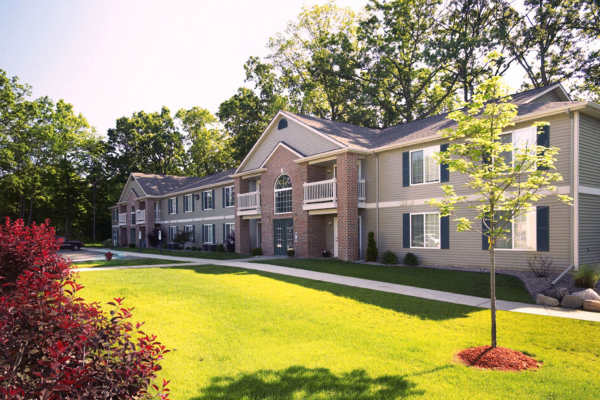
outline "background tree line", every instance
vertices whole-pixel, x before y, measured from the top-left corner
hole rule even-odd
[[[27,221],[51,218],[61,233],[100,240],[110,237],[110,218],[107,207],[115,203],[130,172],[136,171],[161,174],[205,175],[234,166],[242,160],[275,114],[282,109],[372,127],[385,127],[448,111],[457,100],[470,100],[479,83],[491,76],[502,76],[515,69],[526,76],[521,88],[541,87],[561,80],[577,98],[600,101],[600,9],[597,0],[406,0],[388,1],[372,0],[359,12],[330,3],[305,9],[286,28],[268,41],[267,57],[250,57],[244,65],[245,84],[221,104],[215,116],[201,106],[172,113],[166,106],[157,112],[140,111],[118,119],[105,137],[99,136],[81,115],[75,115],[72,106],[61,100],[56,103],[47,98],[30,99],[30,87],[0,71],[0,215],[22,217]],[[492,62],[485,57],[493,51],[503,55]]]

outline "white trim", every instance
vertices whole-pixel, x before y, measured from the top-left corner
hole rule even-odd
[[[280,146],[291,152],[298,157],[304,157],[304,155],[295,150],[291,147],[285,143],[280,141],[277,144],[265,159],[261,165],[260,164],[260,168],[264,168],[273,155],[279,148]]]
[[[228,206],[229,205],[226,205],[222,208],[231,208],[235,207],[235,185],[231,185],[223,187],[222,193],[224,196],[228,188],[229,189],[230,189],[233,194],[233,204]],[[225,203],[225,200],[223,200],[223,203]]]
[[[274,189],[273,196],[273,211],[274,215],[282,215],[292,213],[293,209],[293,199],[292,197],[291,202],[292,210],[284,212],[276,212],[277,209],[276,194],[285,191],[291,191],[293,197],[293,184],[291,180],[291,178],[286,172],[282,172],[275,180],[273,186],[273,191]],[[290,182],[290,187],[283,188],[279,189],[276,188],[277,182],[282,176],[287,176]]]
[[[600,188],[585,186],[579,185],[578,193],[585,194],[591,195],[600,196]]]
[[[573,264],[577,270],[579,266],[579,188],[580,190],[579,181],[579,147],[580,125],[579,113],[577,110],[573,116],[573,145],[572,149],[573,159],[573,164],[572,168],[573,174],[573,205],[574,203],[573,212],[573,232],[572,236],[573,256]]]
[[[303,211],[313,210],[324,209],[332,209],[336,211],[337,213],[337,202],[335,201],[330,201],[332,202],[319,203],[315,203],[303,204]]]
[[[542,96],[546,94],[555,90],[555,89],[560,88],[562,93],[568,101],[571,101],[571,97],[568,93],[560,83],[559,83],[552,85],[542,92],[536,95],[527,101],[521,104],[528,104],[532,102]]]
[[[261,217],[260,213],[252,215],[250,215],[238,213],[238,215],[242,217],[243,220],[250,220],[261,219]]]
[[[258,218],[260,218],[261,212],[260,208],[255,208],[257,209],[242,210],[238,210],[236,214],[238,215],[236,216],[250,216],[248,215],[258,216]]]
[[[236,215],[228,215],[224,216],[220,216],[202,217],[191,218],[172,220],[163,220],[155,221],[155,223],[160,224],[177,224],[189,222],[190,222],[213,221],[230,219],[234,219]]]
[[[230,175],[230,177],[235,178],[248,179],[263,175],[261,174],[267,171],[267,169],[265,168],[258,168],[256,169],[250,170],[239,173],[237,173]]]
[[[324,208],[326,209],[322,209],[308,210],[308,214],[311,215],[326,215],[337,214],[337,208]]]
[[[310,127],[296,119],[292,113],[288,115],[285,111],[280,110],[271,121],[243,160],[235,171],[234,176],[241,172],[242,169],[258,147],[263,141],[267,134],[278,120],[280,116],[284,116],[291,119],[295,122],[304,127],[312,132],[317,134],[322,137],[339,146],[343,147],[347,147],[347,146]]]
[[[441,249],[441,217],[439,212],[419,212],[415,213],[409,213],[409,229],[410,249]],[[426,215],[438,215],[438,235],[439,245],[435,247],[426,247],[425,245],[426,219]],[[412,229],[412,215],[423,215],[423,235],[424,233],[423,241],[424,247],[416,247],[412,245],[413,240]]]

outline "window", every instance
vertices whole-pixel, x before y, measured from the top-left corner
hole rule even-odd
[[[132,225],[135,224],[136,224],[136,218],[135,207],[133,206],[131,206],[130,219]]]
[[[234,186],[228,186],[223,188],[223,207],[233,207],[234,205]]]
[[[512,165],[516,157],[516,154],[526,154],[526,152],[534,155],[536,154],[537,138],[537,127],[529,127],[523,129],[517,130],[513,132],[502,135],[500,139],[503,144],[507,144],[512,143],[513,147],[513,152],[503,152],[502,156],[507,165]]]
[[[414,185],[418,184],[439,182],[440,178],[440,166],[435,158],[435,154],[440,151],[439,145],[430,147],[410,152],[411,184]]]
[[[159,221],[160,219],[160,200],[159,200],[154,203],[154,213],[155,221]]]
[[[283,118],[279,121],[278,126],[278,130],[281,130],[287,128],[288,124],[288,121],[284,118]]]
[[[192,212],[194,207],[193,206],[193,194],[188,194],[183,196],[183,205],[184,213]]]
[[[206,244],[215,244],[214,240],[215,226],[214,224],[204,224],[203,227],[203,243]]]
[[[225,223],[224,226],[224,243],[227,243],[231,238],[231,240],[235,240],[235,227],[234,223]]]
[[[438,213],[423,213],[419,214],[411,214],[410,226],[411,230],[411,248],[440,248],[440,218]]]
[[[537,234],[536,229],[537,225],[536,216],[536,209],[533,208],[515,218],[512,222],[508,221],[505,222],[505,228],[507,232],[506,237],[498,240],[496,244],[496,248],[501,249],[530,250],[536,250],[537,246]]]
[[[177,227],[175,226],[169,226],[168,229],[168,241],[170,242],[174,241],[177,234]]]
[[[274,193],[275,213],[287,213],[292,211],[292,186],[291,181],[288,175],[282,175],[276,180],[275,184]]]
[[[175,197],[168,199],[168,213],[171,214],[176,214],[177,212],[177,202]]]
[[[118,211],[115,207],[112,211],[112,219],[114,223],[117,223],[118,221]]]
[[[187,235],[187,240],[193,242],[195,242],[195,229],[194,225],[185,225],[184,227],[184,231]]]
[[[210,210],[214,209],[214,194],[212,190],[207,190],[209,191],[203,191],[202,194],[202,209],[205,210]]]

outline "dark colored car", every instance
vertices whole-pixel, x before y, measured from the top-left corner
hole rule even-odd
[[[63,239],[63,241],[61,245],[60,244],[60,249],[69,249],[77,251],[81,249],[84,245],[81,241],[75,240],[67,240],[66,238],[62,237],[56,237],[59,239]]]

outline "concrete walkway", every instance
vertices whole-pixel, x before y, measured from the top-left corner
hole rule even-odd
[[[464,305],[481,308],[490,308],[490,300],[485,298],[435,290],[339,275],[295,268],[250,262],[255,259],[218,260],[155,254],[121,251],[117,253],[128,256],[182,261],[186,263],[174,264],[164,264],[114,267],[78,268],[77,271],[93,271],[146,268],[156,268],[178,266],[203,265],[212,265],[227,266],[260,271],[337,284],[403,295],[432,300]],[[497,300],[496,305],[499,310],[590,321],[600,322],[600,313],[550,307],[525,303]],[[106,249],[88,249],[92,251],[106,252]]]

